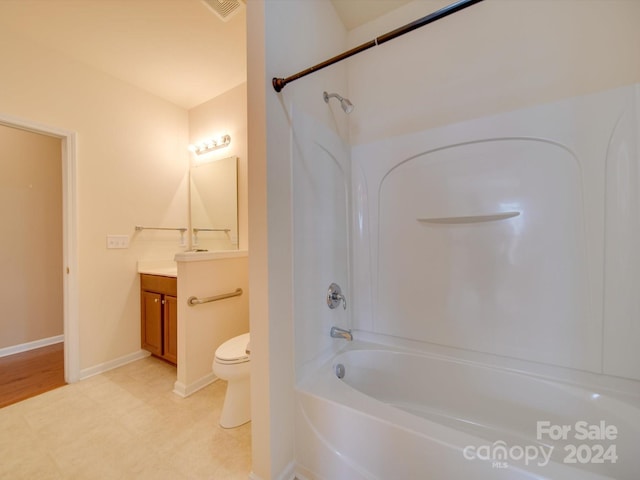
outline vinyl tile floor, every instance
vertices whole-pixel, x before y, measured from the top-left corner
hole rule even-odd
[[[23,479],[134,480],[152,479],[157,480],[248,480],[251,466],[251,423],[225,431],[218,424],[227,383],[219,380],[187,398],[181,398],[172,392],[176,374],[175,367],[153,357],[143,359],[76,383],[70,384],[0,409],[0,479],[19,480]]]

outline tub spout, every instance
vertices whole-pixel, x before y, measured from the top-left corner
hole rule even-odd
[[[351,330],[347,330],[339,328],[335,326],[331,328],[330,332],[330,336],[333,338],[342,338],[350,341],[354,340],[352,335]]]

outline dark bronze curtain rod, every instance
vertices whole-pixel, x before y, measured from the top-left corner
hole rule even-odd
[[[321,69],[334,64],[370,48],[381,44],[400,36],[466,8],[483,0],[461,0],[401,27],[389,32],[361,45],[314,66],[286,78],[272,78],[272,84],[276,92],[280,92],[287,84]]]

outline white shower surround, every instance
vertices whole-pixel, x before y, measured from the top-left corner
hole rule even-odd
[[[380,334],[517,359],[640,380],[640,359],[634,346],[640,343],[640,327],[633,322],[640,314],[640,256],[634,247],[640,240],[640,220],[637,117],[640,110],[640,86],[635,85],[354,147],[352,153],[356,224],[354,236],[354,328]],[[434,224],[423,220],[430,218],[478,216],[517,211],[517,217],[476,223]]]
[[[357,146],[351,150],[353,217],[351,232],[351,280],[347,293],[355,337],[430,354],[436,353],[496,368],[517,367],[521,372],[580,384],[597,392],[604,388],[623,393],[635,407],[639,402],[640,359],[635,346],[640,343],[640,294],[640,255],[632,248],[640,242],[640,209],[638,156],[640,85],[631,86]],[[297,350],[296,366],[299,383],[298,428],[306,429],[305,408],[324,412],[327,425],[332,414],[349,416],[354,407],[373,423],[359,426],[377,431],[376,423],[407,431],[393,420],[399,414],[382,402],[340,386],[343,397],[329,392],[307,387],[329,370],[311,372],[310,364],[320,365],[337,347],[324,341],[311,342],[305,325],[314,324],[302,305],[296,309],[296,341],[306,338],[308,348]],[[340,438],[340,430],[312,436],[297,448],[301,472],[312,478],[350,478],[350,469],[340,470],[348,450],[341,451],[333,441]],[[330,448],[335,463],[319,454],[314,464],[304,452],[319,441]],[[383,474],[364,465],[364,478],[384,478]],[[505,212],[518,212],[508,218],[490,217]],[[296,436],[301,439],[317,430],[312,428]],[[406,377],[407,382],[420,382],[416,375]],[[333,320],[328,316],[317,333]],[[404,461],[400,450],[398,464]]]

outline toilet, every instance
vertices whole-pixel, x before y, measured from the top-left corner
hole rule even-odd
[[[219,423],[222,428],[234,428],[250,421],[250,359],[249,348],[250,334],[246,333],[230,339],[220,345],[216,351],[212,367],[214,375],[228,382],[227,389]]]

